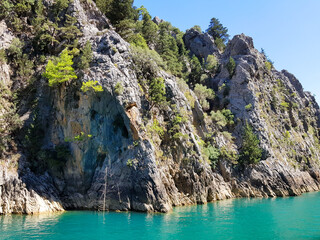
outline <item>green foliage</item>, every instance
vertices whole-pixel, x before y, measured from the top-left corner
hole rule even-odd
[[[115,86],[114,91],[116,95],[122,95],[124,90],[123,86],[122,86],[121,82],[117,82]]]
[[[17,110],[15,104],[13,104],[15,98],[13,94],[7,86],[0,81],[0,158],[2,157],[7,150],[9,150],[12,145],[13,142],[12,142],[15,131],[19,129],[22,125],[22,123],[18,114],[17,115]]]
[[[201,27],[199,25],[195,25],[195,26],[191,28],[200,33],[202,33]]]
[[[67,14],[66,15],[66,20],[63,27],[59,28],[61,32],[60,37],[64,39],[65,43],[64,46],[67,47],[77,47],[77,39],[83,35],[76,25],[77,21],[77,19]]]
[[[44,136],[44,132],[39,117],[38,109],[36,109],[33,114],[32,118],[32,122],[27,128],[25,134],[23,143],[25,147],[28,151],[29,156],[28,156],[32,163],[32,165],[37,165],[36,161],[38,153],[40,152],[42,144],[41,145]]]
[[[2,0],[1,2],[0,0],[0,18],[2,19],[8,16],[11,12],[14,6],[11,2],[11,1],[6,0]]]
[[[222,42],[227,42],[229,38],[228,29],[222,25],[218,19],[216,18],[212,18],[209,25],[208,29],[206,31],[208,34],[212,36],[215,40],[217,39],[221,39],[224,41]]]
[[[289,131],[287,131],[283,134],[285,139],[290,139],[291,136]]]
[[[215,147],[210,144],[208,144],[208,146],[204,148],[204,153],[205,155],[211,163],[211,166],[214,168],[216,168],[216,166],[219,160],[220,156],[220,151],[219,149]]]
[[[226,109],[222,109],[224,110],[211,111],[211,118],[213,122],[217,124],[219,128],[222,128],[228,125],[229,126],[233,125],[234,123],[234,116],[231,111],[232,110]]]
[[[80,60],[79,67],[84,70],[89,68],[90,66],[90,62],[91,62],[93,58],[92,49],[90,41],[87,41],[82,51],[82,56],[81,54]]]
[[[143,22],[141,31],[144,38],[149,45],[152,44],[156,43],[158,36],[158,26],[151,20],[151,16],[147,12],[143,14]]]
[[[231,78],[232,78],[235,72],[235,70],[236,64],[234,60],[230,55],[229,62],[227,63],[227,67],[230,77]]]
[[[194,55],[193,55],[190,62],[191,73],[189,75],[189,84],[193,86],[197,83],[200,83],[201,73],[202,75],[202,69],[201,64],[198,58]]]
[[[102,87],[98,82],[99,81],[97,81],[89,80],[91,81],[83,82],[81,87],[81,91],[85,92],[85,93],[89,91],[94,92],[103,92],[103,88]]]
[[[160,56],[156,51],[145,48],[131,46],[132,53],[132,57],[133,59],[136,72],[141,78],[149,79],[156,76],[160,68],[165,68],[164,62]]]
[[[64,139],[66,143],[67,142],[73,142],[78,143],[88,140],[92,138],[92,135],[90,134],[86,134],[83,132],[79,132],[81,133],[71,138],[66,138]]]
[[[221,38],[216,38],[215,41],[215,43],[218,49],[223,52],[225,50],[226,46],[224,42]]]
[[[77,77],[72,66],[73,64],[73,56],[68,53],[70,52],[67,49],[63,50],[60,56],[53,61],[49,60],[48,64],[47,64],[45,72],[43,76],[47,78],[49,82],[49,86],[51,87],[56,86],[61,83],[70,81],[73,79],[77,79]]]
[[[68,0],[56,0],[54,3],[54,7],[53,11],[55,15],[55,16],[58,20],[59,18],[60,13],[66,9],[69,5],[70,1]]]
[[[208,71],[213,73],[217,71],[216,70],[218,69],[218,58],[217,60],[216,56],[212,55],[208,55],[208,57],[207,57],[205,66]]]
[[[265,62],[265,66],[269,72],[270,70],[271,72],[272,67],[273,69],[273,64],[271,62],[267,61]]]
[[[135,28],[135,22],[131,19],[125,19],[119,22],[119,23],[115,25],[116,29],[116,31],[120,34],[122,38],[129,42],[131,41],[129,40],[133,37]]]
[[[133,167],[135,163],[135,159],[128,159],[126,165],[131,168],[132,167]]]
[[[99,8],[102,13],[106,14],[110,9],[111,12],[111,4],[112,0],[95,0],[97,7]]]
[[[140,33],[136,33],[138,34],[135,34],[130,37],[128,41],[136,47],[143,49],[148,49],[148,47],[147,43],[143,37]]]
[[[21,80],[25,81],[29,80],[30,81],[34,72],[33,68],[34,66],[33,61],[29,60],[27,54],[23,54],[22,57],[17,60],[18,69],[17,74],[17,75]]]
[[[6,53],[4,49],[0,49],[0,63],[3,64],[7,62],[7,58]]]
[[[157,77],[159,78],[153,78],[150,82],[149,96],[150,96],[152,102],[156,104],[158,104],[162,103],[166,101],[165,93],[165,87],[164,80],[165,79]]]
[[[207,87],[200,84],[196,84],[194,90],[195,95],[197,96],[200,103],[202,107],[205,111],[210,109],[210,105],[208,101],[206,100],[210,99],[210,100],[214,99],[215,95],[214,91],[211,89],[207,88]]]
[[[172,34],[173,28],[169,22],[163,22],[159,24],[159,39],[157,42],[157,51],[158,51],[160,55],[166,63],[166,70],[170,71],[173,74],[177,76],[181,76],[182,67],[182,63],[179,60],[179,49],[177,41],[177,39],[172,36]],[[176,36],[182,35],[179,30],[177,30],[177,34]],[[183,41],[179,43],[184,45]]]
[[[228,125],[233,125],[234,123],[234,116],[230,109],[223,109],[221,112],[224,116],[226,120]]]
[[[171,122],[170,121],[171,126],[168,132],[172,135],[174,139],[178,139],[184,135],[181,132],[181,124],[185,123],[187,121],[187,117],[182,115],[182,113],[180,112],[175,111],[175,113],[174,117]]]
[[[229,149],[227,147],[223,146],[224,147],[220,148],[220,156],[221,158],[230,162],[233,164],[237,164],[238,162],[239,156],[235,150]]]
[[[225,127],[227,124],[227,120],[223,114],[222,114],[220,110],[215,111],[211,111],[211,118],[214,123],[218,125],[218,127]]]
[[[108,18],[110,19],[111,23],[115,25],[120,23],[123,20],[127,19],[131,19],[134,17],[133,0],[113,0],[109,1],[107,0],[106,12],[105,12]],[[108,5],[109,2],[109,7]]]
[[[262,150],[259,145],[260,142],[258,138],[253,132],[252,128],[247,122],[244,129],[243,140],[243,142],[241,150],[240,159],[239,159],[241,163],[245,165],[248,164],[253,164],[257,163],[261,160],[262,154]]]
[[[283,111],[284,109],[284,111],[289,109],[289,103],[285,101],[284,101],[280,103],[280,106]]]
[[[164,135],[164,130],[160,125],[157,119],[154,119],[153,124],[152,123],[151,129],[157,133],[160,137],[163,137]]]
[[[13,58],[18,59],[22,56],[22,50],[24,46],[24,43],[19,40],[18,38],[14,38],[11,43],[10,47],[8,49],[8,55]]]
[[[252,109],[252,104],[250,102],[249,104],[245,106],[245,109],[248,111]]]

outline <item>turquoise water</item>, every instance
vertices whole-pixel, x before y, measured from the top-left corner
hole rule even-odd
[[[309,193],[299,197],[268,199],[245,199],[227,200],[205,205],[176,208],[169,214],[121,213],[110,212],[112,213],[82,212],[78,211],[55,214],[32,216],[0,216],[0,239],[44,239],[48,240],[75,239],[133,239],[229,239],[320,239],[320,193]]]

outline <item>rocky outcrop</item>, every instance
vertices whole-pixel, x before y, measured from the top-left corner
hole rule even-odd
[[[64,211],[52,182],[52,178],[48,174],[41,176],[35,176],[32,172],[23,170],[23,176],[22,171],[18,172],[12,169],[12,162],[1,162],[2,168],[0,168],[0,214],[6,214],[10,213],[21,214],[34,214],[48,212]]]
[[[212,80],[220,86],[224,85],[229,88],[229,94],[225,97],[229,102],[228,107],[238,120],[233,132],[237,145],[241,147],[241,137],[243,125],[248,122],[252,125],[259,136],[261,146],[264,150],[264,160],[255,166],[249,167],[241,174],[223,163],[221,167],[223,172],[228,173],[224,179],[231,183],[234,196],[254,197],[259,196],[266,197],[294,195],[298,195],[304,192],[320,190],[319,180],[313,172],[319,172],[319,151],[311,148],[318,149],[318,134],[312,129],[318,129],[318,106],[308,93],[303,92],[301,85],[293,75],[284,70],[280,72],[273,69],[269,70],[265,67],[266,57],[254,48],[251,38],[242,34],[234,37],[228,45],[221,61],[223,66],[220,73]],[[234,58],[236,66],[234,77],[230,78],[226,65],[230,56]],[[311,108],[307,111],[303,110],[306,104]]]
[[[35,176],[29,169],[25,167],[26,159],[21,153],[16,153],[12,151],[6,154],[6,156],[0,158],[0,214],[14,213],[21,214],[32,214],[44,212],[49,212],[62,211],[63,209],[54,186],[52,184],[52,178],[47,174],[40,176]],[[0,127],[7,131],[2,131],[0,137],[3,138],[7,138],[8,125],[12,122],[5,119],[12,116],[10,115],[14,105],[5,98],[10,94],[11,94],[10,89],[12,85],[12,81],[10,78],[11,70],[9,65],[4,62],[0,63],[0,90],[1,94],[0,105]],[[13,39],[13,35],[7,27],[3,20],[0,24],[0,49],[7,49]],[[4,91],[7,95],[2,95]]]
[[[99,12],[93,3],[73,0],[66,13],[77,18],[77,25],[84,35],[78,40],[82,46],[88,41],[92,44],[93,59],[88,70],[78,72],[79,79],[55,88],[48,88],[45,78],[40,80],[37,95],[38,121],[44,132],[40,153],[47,169],[30,170],[31,160],[22,155],[15,161],[7,159],[0,163],[0,214],[11,213],[33,213],[71,209],[156,211],[167,212],[174,206],[202,203],[236,197],[268,197],[298,195],[304,192],[320,190],[319,155],[319,107],[311,95],[303,91],[301,84],[294,76],[286,71],[279,72],[266,66],[266,58],[254,48],[252,39],[243,34],[235,36],[228,44],[224,53],[220,54],[213,40],[208,34],[200,33],[192,29],[185,34],[184,41],[189,50],[201,59],[213,54],[217,57],[220,66],[208,81],[216,91],[217,109],[228,108],[234,115],[234,123],[226,132],[219,129],[204,112],[196,96],[189,88],[187,84],[163,71],[151,59],[139,65],[135,61],[136,53],[113,29],[106,18]],[[204,154],[201,138],[210,135],[218,146],[238,154],[242,146],[243,127],[246,123],[250,124],[259,138],[264,158],[256,165],[238,166],[226,156],[219,160],[216,166],[212,166]],[[143,78],[137,73],[150,62],[156,70],[156,76],[164,79],[168,103],[161,106],[150,104]],[[81,83],[95,79],[103,88],[103,92],[80,92]],[[227,66],[231,56],[236,62],[234,74],[230,74]],[[0,32],[2,39],[12,39],[11,33],[3,38],[7,29]],[[8,69],[5,80],[10,82]],[[0,29],[5,29],[1,24]]]
[[[214,39],[207,33],[201,33],[196,30],[192,28],[188,30],[187,29],[186,33],[183,38],[186,46],[191,52],[191,53],[196,55],[198,58],[202,58],[206,59],[208,55],[214,55],[219,56],[220,54],[218,49],[214,43]]]

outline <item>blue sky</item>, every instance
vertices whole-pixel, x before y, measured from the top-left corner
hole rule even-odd
[[[134,5],[138,7],[144,5],[152,16],[158,16],[184,31],[196,25],[200,25],[203,31],[207,28],[211,18],[214,17],[218,18],[223,25],[227,27],[231,36],[238,34],[243,33],[253,38],[255,47],[259,50],[263,47],[269,57],[274,63],[277,70],[285,69],[294,74],[300,81],[306,91],[310,91],[316,95],[317,102],[320,104],[320,63],[319,59],[320,55],[320,0],[270,0],[266,1],[258,0],[197,0],[199,1],[189,0],[135,0]]]

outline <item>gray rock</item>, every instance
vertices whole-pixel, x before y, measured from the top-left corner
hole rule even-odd
[[[163,22],[164,22],[164,20],[159,18],[158,16],[155,16],[152,21],[158,25]]]
[[[208,55],[214,55],[219,56],[220,54],[218,49],[214,43],[214,40],[209,34],[205,33],[200,33],[194,29],[192,28],[188,30],[187,30],[184,36],[183,37],[186,47],[191,51],[191,53],[195,54],[197,57],[206,59]]]

